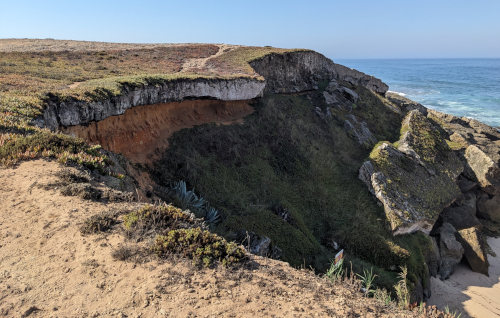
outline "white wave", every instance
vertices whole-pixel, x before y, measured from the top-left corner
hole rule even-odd
[[[400,92],[399,92],[388,90],[389,93],[392,93],[405,97],[407,94]]]

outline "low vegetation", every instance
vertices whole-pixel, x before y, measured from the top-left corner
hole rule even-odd
[[[0,164],[8,166],[15,164],[23,160],[27,160],[39,158],[52,158],[63,164],[72,163],[78,164],[90,169],[97,170],[104,173],[110,163],[108,157],[102,152],[100,146],[92,146],[79,139],[69,136],[50,132],[45,130],[37,129],[33,129],[20,134],[12,133],[8,133],[0,135]]]
[[[184,211],[179,208],[167,204],[153,205],[148,204],[125,215],[123,219],[125,229],[136,234],[140,237],[143,237],[147,235],[164,234],[174,229],[188,228],[193,227],[202,226],[201,220],[195,218],[193,214]]]
[[[166,235],[161,235],[157,236],[153,247],[154,252],[159,256],[164,257],[173,254],[178,254],[192,259],[197,265],[201,265],[208,268],[218,262],[225,266],[231,266],[237,264],[245,259],[245,251],[235,243],[229,242],[217,235],[201,228],[191,228],[189,229],[181,229],[169,231]]]
[[[345,268],[344,258],[336,263],[332,262],[330,267],[324,275],[332,284],[339,284],[348,285],[362,292],[365,297],[374,298],[384,305],[389,309],[398,308],[402,310],[408,310],[414,312],[419,316],[424,317],[455,318],[459,318],[462,314],[458,312],[453,312],[446,308],[442,311],[435,306],[428,306],[423,302],[418,303],[410,303],[410,295],[409,282],[407,278],[408,271],[406,267],[402,266],[398,275],[398,280],[391,290],[395,291],[392,293],[385,288],[379,286],[376,281],[377,275],[373,273],[373,268],[363,270],[363,274],[356,274],[352,269],[352,262],[350,269]]]
[[[83,224],[80,228],[80,232],[85,235],[98,233],[101,232],[106,232],[110,230],[117,222],[114,216],[108,213],[100,213],[102,214],[97,214],[90,217],[85,220]]]

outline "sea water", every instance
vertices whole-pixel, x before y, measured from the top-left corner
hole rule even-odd
[[[350,67],[379,78],[389,85],[389,90],[397,93],[420,103],[429,108],[458,116],[466,116],[496,127],[500,127],[500,59],[367,59],[363,60],[339,59],[334,62]]]

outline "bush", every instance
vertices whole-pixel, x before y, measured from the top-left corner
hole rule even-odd
[[[202,224],[201,220],[197,219],[190,213],[185,212],[178,208],[171,205],[164,204],[162,205],[146,205],[139,209],[131,212],[124,217],[124,225],[127,230],[131,232],[134,231],[141,235],[148,233],[154,233],[163,234],[173,229],[177,229],[198,226]]]
[[[138,252],[139,252],[137,248],[128,246],[120,245],[120,246],[113,250],[111,256],[112,254],[113,259],[123,261],[129,260],[132,257],[138,254]]]
[[[157,236],[153,248],[154,252],[160,257],[164,257],[170,254],[178,254],[192,259],[197,264],[206,267],[212,266],[216,262],[220,262],[225,266],[229,266],[234,265],[242,261],[245,257],[245,251],[233,242],[229,243],[224,239],[217,235],[200,228],[192,228],[190,229],[179,229],[168,232],[165,236],[161,235]]]
[[[115,219],[109,215],[103,214],[98,214],[90,217],[85,220],[83,225],[79,228],[82,234],[92,234],[100,232],[105,232],[111,229],[116,223]]]
[[[63,181],[70,183],[86,183],[90,182],[90,177],[88,173],[81,171],[74,171],[70,169],[64,169],[56,173],[56,176],[60,178]]]
[[[85,200],[99,200],[103,194],[100,190],[93,187],[87,183],[73,183],[65,186],[61,189],[61,194],[65,196],[77,196]]]

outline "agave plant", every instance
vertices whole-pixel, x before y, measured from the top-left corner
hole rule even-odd
[[[220,216],[219,211],[212,207],[207,207],[205,214],[205,220],[209,225],[213,225],[217,224],[220,220]]]
[[[184,181],[180,181],[176,183],[171,189],[169,194],[171,195],[176,202],[175,202],[180,208],[184,209],[188,209],[195,213],[199,213],[205,207],[206,202],[203,197],[197,196],[193,190],[187,190],[186,184]]]

